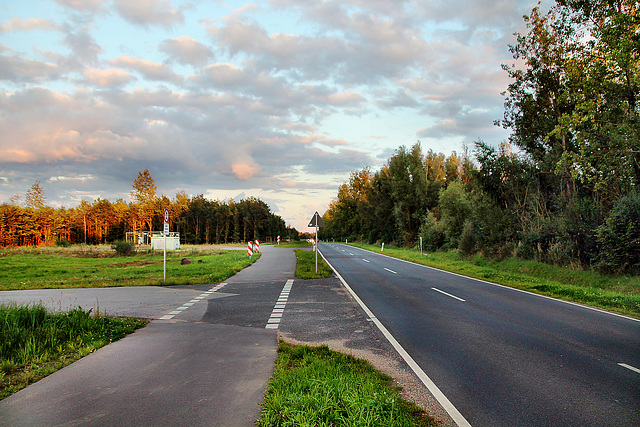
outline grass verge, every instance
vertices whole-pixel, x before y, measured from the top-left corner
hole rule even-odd
[[[419,408],[400,397],[396,388],[392,386],[390,377],[377,371],[367,362],[352,356],[332,351],[326,347],[293,346],[282,341],[279,346],[275,372],[268,387],[262,407],[262,416],[258,423],[259,427],[288,426],[392,426],[396,427],[409,426],[432,426],[437,424]]]
[[[147,324],[147,320],[128,318],[115,318],[90,315],[92,310],[86,311],[80,308],[62,313],[49,313],[42,305],[24,306],[10,305],[0,305],[0,377],[0,400],[37,381],[105,345],[122,337]]]
[[[316,252],[299,249],[294,249],[297,259],[295,276],[300,279],[315,279],[332,277],[333,273],[332,269],[330,268],[319,254],[317,260],[318,270],[316,274]]]
[[[32,289],[157,285],[182,285],[208,283],[220,283],[256,261],[260,254],[248,257],[246,251],[236,250],[184,250],[167,252],[167,280],[163,283],[163,251],[147,251],[130,256],[115,256],[111,250],[87,250],[83,248],[47,249],[40,250],[36,249],[26,250],[18,248],[0,250],[0,261],[3,266],[0,270],[0,291]],[[188,258],[193,264],[181,265],[181,258]]]
[[[555,266],[533,261],[514,258],[498,262],[479,256],[464,258],[457,252],[432,252],[421,255],[414,249],[408,249],[385,246],[383,254],[416,263],[515,288],[608,310],[635,317],[640,319],[640,276],[609,276],[586,270],[577,270],[566,267]],[[380,253],[380,247],[376,245],[352,244],[354,246]]]

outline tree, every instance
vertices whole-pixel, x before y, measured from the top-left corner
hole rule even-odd
[[[139,171],[136,179],[134,180],[132,193],[130,192],[132,199],[139,205],[142,222],[147,224],[149,232],[151,231],[153,218],[155,211],[155,204],[157,197],[156,195],[157,187],[147,168],[143,171]]]
[[[44,193],[39,181],[35,181],[34,183],[27,192],[25,197],[26,207],[33,209],[41,209],[45,207],[45,198]]]

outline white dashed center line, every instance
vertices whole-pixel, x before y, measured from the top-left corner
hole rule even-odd
[[[219,290],[228,284],[226,282],[220,284],[196,297],[193,299],[165,315],[159,318],[159,320],[168,320],[172,319],[175,315],[179,314],[197,303],[202,301],[206,299],[206,297]]]
[[[436,288],[432,287],[431,289],[445,295],[460,301],[464,302],[467,301],[463,299]]]
[[[275,305],[270,317],[267,322],[265,329],[278,329],[280,321],[283,315],[284,311],[294,280],[292,279],[288,279]]]
[[[389,269],[387,268],[385,268],[383,269],[394,274],[397,274],[397,272]]]

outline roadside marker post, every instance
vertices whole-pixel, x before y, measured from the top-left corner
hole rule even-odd
[[[253,251],[253,243],[254,242],[250,241],[248,243],[248,256],[251,257],[252,257]]]
[[[164,263],[163,272],[163,279],[165,283],[166,281],[166,246],[167,248],[166,241],[167,235],[169,232],[169,211],[166,207],[164,210],[164,223],[163,238],[164,242],[163,247],[164,247],[163,252],[163,265]]]
[[[318,272],[318,227],[324,227],[325,225],[317,210],[307,226],[310,227],[315,228],[315,240],[314,244],[315,254],[315,265],[316,275]]]
[[[260,252],[259,245],[259,241],[260,240],[256,239],[254,245],[254,249],[256,253],[259,253]]]

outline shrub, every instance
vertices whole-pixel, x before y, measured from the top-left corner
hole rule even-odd
[[[71,246],[72,243],[68,240],[66,238],[62,238],[58,237],[57,239],[56,237],[55,245],[59,247],[67,247]]]
[[[113,249],[116,251],[117,255],[122,256],[127,256],[135,254],[135,243],[132,242],[119,240],[114,242],[111,247]]]
[[[477,231],[475,225],[473,221],[468,219],[464,224],[462,233],[459,241],[458,248],[463,256],[469,256],[473,254],[475,250],[477,239]]]
[[[601,244],[600,261],[597,266],[601,271],[609,273],[623,273],[640,274],[640,194],[634,193],[621,198],[609,213],[604,222],[597,230],[597,240]]]
[[[426,217],[424,218],[423,223],[420,229],[420,235],[423,239],[423,246],[426,251],[436,251],[444,245],[445,241],[445,234],[440,222],[437,221],[433,212],[429,211]]]

